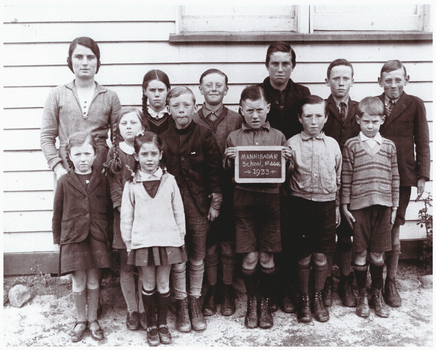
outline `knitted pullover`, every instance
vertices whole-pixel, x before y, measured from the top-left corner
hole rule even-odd
[[[398,207],[399,203],[399,191],[400,179],[398,170],[396,149],[394,143],[388,139],[382,138],[382,143],[376,153],[372,155],[367,145],[363,143],[358,135],[350,139],[345,143],[343,152],[342,191],[341,200],[341,204],[350,204],[349,210],[356,210],[376,205],[391,207]]]
[[[151,247],[180,247],[184,245],[185,229],[185,219],[183,203],[178,186],[173,175],[167,173],[163,174],[159,188],[154,198],[150,197],[140,180],[138,171],[134,181],[130,181],[125,184],[122,200],[121,211],[121,234],[128,250]]]

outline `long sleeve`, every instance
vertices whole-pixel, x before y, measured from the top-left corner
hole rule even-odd
[[[128,251],[131,251],[132,232],[134,217],[134,209],[135,201],[134,203],[133,193],[130,188],[130,184],[128,181],[125,185],[122,197],[121,211],[120,218],[120,225],[121,235],[124,242]]]
[[[398,166],[397,157],[397,153],[395,147],[392,147],[391,159],[392,177],[392,206],[394,207],[398,207],[399,205],[399,199],[400,179]]]
[[[63,212],[63,208],[64,190],[62,178],[58,182],[57,187],[55,193],[53,209],[52,225],[53,239],[53,244],[60,244],[61,236],[61,228]]]
[[[122,175],[122,171],[115,172],[117,173],[112,172],[112,169],[108,169],[108,171],[107,175],[110,186],[110,191],[111,197],[113,204],[113,208],[116,208],[121,206],[122,196],[123,192]],[[113,148],[111,148],[111,149],[108,153],[108,155],[107,160],[108,160],[112,159],[113,155]]]
[[[179,230],[181,238],[184,240],[186,233],[185,216],[183,202],[180,192],[180,191],[175,180],[172,181],[173,187],[172,206],[175,220]]]
[[[206,164],[206,169],[207,173],[206,178],[209,182],[209,188],[212,193],[221,193],[221,187],[223,175],[221,164],[221,154],[217,143],[212,133],[208,130],[206,134],[204,145],[204,152]]]
[[[42,120],[40,138],[40,142],[41,148],[47,160],[49,166],[52,170],[59,162],[63,162],[61,158],[58,154],[55,143],[56,143],[56,137],[58,136],[59,126],[59,105],[57,97],[54,89],[49,94],[47,98],[44,106]]]
[[[342,168],[342,155],[340,150],[339,145],[338,145],[335,158],[336,166],[335,164],[336,174],[337,193],[336,196],[336,205],[339,206],[341,202],[340,201],[341,180]]]
[[[416,155],[417,169],[418,179],[423,177],[426,181],[430,181],[430,156],[429,137],[429,133],[428,122],[426,116],[426,111],[423,103],[420,99],[417,108],[418,109],[416,117],[414,121],[414,140],[416,147]]]
[[[341,197],[341,204],[350,204],[351,198],[351,188],[353,172],[354,160],[354,154],[346,143],[343,149],[342,173]]]

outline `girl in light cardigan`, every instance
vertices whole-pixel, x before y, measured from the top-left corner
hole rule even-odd
[[[127,264],[139,266],[142,272],[143,285],[142,292],[143,303],[147,314],[147,340],[150,346],[171,343],[171,335],[168,328],[166,318],[170,296],[169,279],[172,265],[187,262],[187,256],[184,245],[185,229],[185,220],[183,202],[175,178],[160,167],[159,164],[162,157],[162,145],[158,136],[151,132],[147,131],[135,138],[134,143],[136,166],[131,180],[127,182],[124,188],[121,207],[121,234],[127,248],[128,256]],[[156,323],[154,293],[157,286],[157,303],[158,317]]]

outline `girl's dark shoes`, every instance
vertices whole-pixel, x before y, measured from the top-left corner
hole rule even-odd
[[[159,328],[159,333],[160,343],[163,344],[171,344],[172,342],[172,338],[171,334],[167,325],[166,324],[164,325],[160,325]]]
[[[74,326],[73,328],[70,332],[70,334],[72,342],[79,342],[83,337],[87,328],[87,321],[77,321]]]
[[[140,320],[138,312],[134,311],[136,312],[129,313],[127,314],[126,323],[127,328],[132,331],[137,330],[140,328]]]
[[[104,339],[104,336],[103,331],[100,326],[97,320],[92,320],[94,321],[89,321],[88,326],[88,328],[90,331],[92,338],[98,341],[100,341]],[[98,327],[92,327],[93,324],[97,326]]]
[[[151,327],[147,328],[147,341],[150,346],[158,346],[160,343],[159,331],[156,325]]]

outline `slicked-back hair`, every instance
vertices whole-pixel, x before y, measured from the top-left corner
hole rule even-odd
[[[294,69],[296,65],[296,56],[295,52],[289,43],[281,41],[277,42],[271,43],[267,50],[265,65],[268,68],[271,56],[274,52],[280,52],[291,53],[291,57],[292,69]]]
[[[335,60],[330,63],[327,69],[327,78],[330,79],[331,70],[335,67],[338,66],[346,66],[351,68],[352,76],[353,78],[354,76],[354,69],[352,65],[348,60],[341,58]]]

